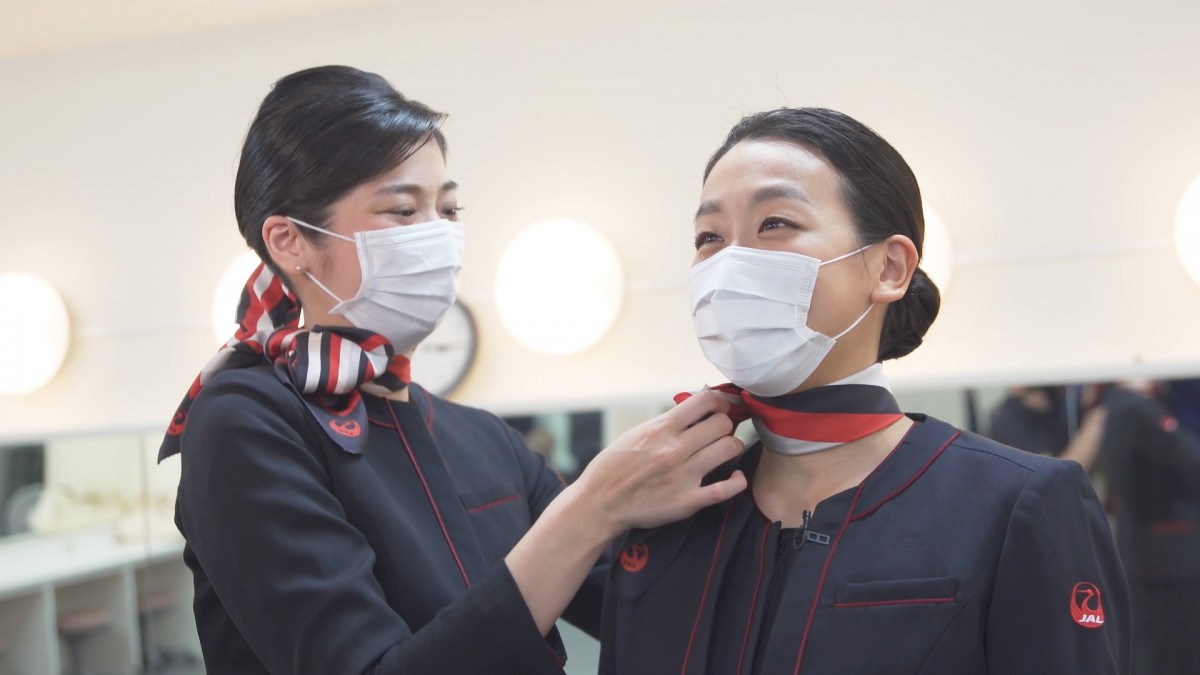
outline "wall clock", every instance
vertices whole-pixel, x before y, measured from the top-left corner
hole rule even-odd
[[[412,363],[412,380],[436,396],[448,396],[460,385],[473,364],[476,355],[478,338],[476,324],[470,311],[461,300],[456,300],[434,332],[417,347]]]

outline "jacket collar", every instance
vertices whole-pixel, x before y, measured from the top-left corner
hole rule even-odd
[[[852,502],[855,508],[850,520],[863,518],[903,492],[920,478],[960,434],[960,430],[942,421],[919,414],[907,414],[914,423],[900,442],[868,476],[857,486],[832,496],[822,503],[841,506],[835,509],[843,514]],[[751,480],[764,450],[761,443],[755,443],[740,461],[740,467]],[[744,494],[748,499],[754,500],[749,487]],[[852,498],[858,493],[857,499]]]

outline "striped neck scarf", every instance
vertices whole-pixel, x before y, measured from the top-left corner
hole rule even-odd
[[[735,404],[729,414],[735,424],[750,419],[765,447],[774,452],[791,455],[805,454],[833,448],[863,438],[884,428],[903,418],[899,405],[891,393],[881,365],[877,363],[865,369],[833,383],[801,392],[774,397],[759,397],[729,383],[712,387]],[[674,398],[677,404],[690,397],[692,393],[681,393]]]
[[[299,328],[300,306],[296,297],[267,266],[260,264],[246,282],[238,308],[238,328],[233,336],[203,367],[172,418],[159,452],[159,461],[180,451],[180,438],[186,426],[189,409],[206,383],[222,370],[272,364],[277,378],[297,392],[331,439],[347,452],[361,454],[366,442],[367,418],[359,387],[369,388],[372,393],[388,393],[403,390],[410,381],[410,361],[405,355],[396,355],[390,342],[378,334],[358,328],[316,326],[309,330]]]

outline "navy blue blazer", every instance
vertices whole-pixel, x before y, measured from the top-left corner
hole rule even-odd
[[[511,428],[489,413],[446,402],[413,385],[409,404],[365,395],[370,426],[366,450],[360,456],[343,451],[325,434],[292,387],[281,383],[268,366],[221,372],[208,382],[193,405],[182,439],[182,477],[178,493],[176,524],[186,539],[184,558],[194,575],[196,617],[207,670],[214,673],[332,674],[561,673],[564,656],[557,633],[542,637],[503,559],[563,486],[560,480]],[[565,618],[596,635],[606,568],[601,563],[570,605]]]
[[[1104,674],[1128,672],[1128,589],[1108,524],[1086,475],[1077,464],[1018,451],[923,416],[912,416],[916,422],[903,441],[862,484],[820,502],[806,527],[784,532],[757,509],[749,490],[693,517],[655,530],[630,532],[612,569],[603,618],[601,672],[606,675],[671,674],[971,675]],[[738,461],[750,476],[762,450],[760,444]]]

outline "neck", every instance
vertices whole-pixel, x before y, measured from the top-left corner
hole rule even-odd
[[[398,391],[385,393],[384,397],[394,401],[405,402],[410,401],[409,387],[406,387]]]
[[[366,382],[359,386],[360,390],[365,393],[400,402],[408,402],[410,399],[410,387],[407,386],[397,391],[392,391],[384,387],[374,384],[370,382]]]
[[[802,524],[804,511],[814,511],[820,502],[836,494],[859,485],[899,444],[914,422],[905,417],[877,432],[866,437],[824,451],[798,455],[786,455],[764,449],[752,480],[752,493],[760,510],[773,521],[780,521],[783,527],[795,527]]]
[[[790,393],[796,393],[809,390],[843,380],[848,377],[861,373],[874,366],[881,365],[878,361],[872,358],[862,357],[854,359],[839,359],[838,347],[843,347],[843,341],[849,341],[849,336],[837,343],[831,352],[804,382]],[[878,350],[876,345],[876,351],[869,352],[873,354]]]

